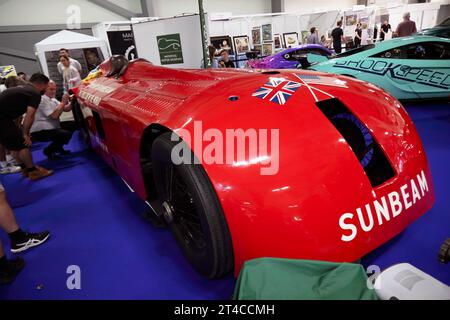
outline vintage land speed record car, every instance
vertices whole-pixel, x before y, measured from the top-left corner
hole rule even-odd
[[[314,70],[350,76],[376,84],[400,100],[411,100],[433,98],[443,98],[448,99],[450,95],[450,39],[425,36],[413,36],[393,39],[360,47],[330,58],[309,54],[307,62],[311,63],[310,69]]]
[[[417,132],[405,110],[397,100],[378,87],[346,77],[308,71],[281,71],[179,70],[156,66],[142,60],[127,62],[122,58],[114,57],[102,64],[96,74],[75,90],[89,132],[91,145],[139,196],[154,208],[156,214],[164,218],[187,258],[198,272],[210,278],[220,277],[234,268],[236,275],[245,261],[259,257],[276,257],[353,262],[400,233],[411,223],[431,208],[434,201],[433,184],[424,149]],[[250,144],[258,141],[258,151],[239,148]],[[177,161],[187,156],[196,162]],[[207,158],[215,153],[214,162]],[[239,132],[246,135],[239,141]]]

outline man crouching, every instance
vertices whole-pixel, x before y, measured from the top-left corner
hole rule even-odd
[[[57,88],[55,82],[50,80],[49,84],[45,93],[42,97],[40,104],[35,116],[35,120],[31,129],[31,136],[34,141],[51,142],[43,151],[50,161],[56,159],[57,154],[66,154],[70,151],[64,150],[63,146],[68,144],[72,136],[72,132],[62,129],[60,123],[60,117],[62,113],[71,111],[71,107],[69,95],[67,93],[63,95],[61,103],[55,97]]]

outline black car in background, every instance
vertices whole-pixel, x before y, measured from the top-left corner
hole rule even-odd
[[[438,25],[434,27],[429,29],[425,29],[417,33],[419,35],[435,36],[438,37],[450,38],[450,17],[446,19]]]

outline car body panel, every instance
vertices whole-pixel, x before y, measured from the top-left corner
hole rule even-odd
[[[351,76],[377,85],[385,89],[397,98],[402,100],[415,99],[440,98],[448,98],[450,95],[450,52],[444,52],[446,59],[420,59],[388,58],[380,57],[381,53],[389,52],[405,46],[417,47],[420,46],[426,46],[432,43],[444,44],[450,46],[450,39],[421,36],[422,37],[407,37],[390,40],[375,44],[372,49],[367,50],[342,57],[338,57],[325,61],[321,61],[318,57],[308,56],[308,58],[313,65],[309,68],[312,70],[327,72]]]
[[[334,53],[322,45],[314,44],[308,44],[306,45],[301,45],[297,47],[293,48],[289,48],[270,56],[265,57],[259,60],[248,61],[250,68],[261,69],[297,69],[298,65],[302,63],[302,58],[307,63],[306,55],[314,52],[319,55],[330,56]]]
[[[430,209],[434,201],[432,181],[425,153],[418,134],[406,112],[397,100],[378,87],[345,77],[307,71],[275,71],[269,72],[229,70],[176,70],[159,67],[141,61],[131,62],[124,75],[118,79],[102,77],[80,87],[77,94],[90,129],[93,147],[143,200],[150,198],[142,175],[140,154],[144,129],[154,125],[162,126],[174,132],[184,129],[194,138],[200,121],[203,132],[211,128],[225,133],[227,129],[279,129],[279,172],[273,175],[261,175],[261,168],[266,167],[260,160],[254,159],[226,164],[210,163],[202,164],[217,193],[232,237],[236,276],[245,260],[260,257],[276,257],[348,262],[355,261],[401,232],[413,221]],[[349,145],[315,104],[321,101],[337,97],[370,129],[395,170],[395,177],[374,188]],[[363,208],[377,199],[385,199],[393,192],[399,193],[402,187],[417,179],[420,174],[427,180],[427,190],[417,202],[393,218],[393,208],[389,220],[379,222],[374,214],[366,213],[366,218],[372,221],[370,230],[363,231],[356,208]],[[256,90],[274,78],[301,83],[300,87],[283,105],[253,96]],[[205,145],[185,139],[197,157],[201,160]],[[99,113],[103,120],[104,138],[100,137],[91,111]],[[343,241],[351,230],[341,228],[354,224],[357,232],[353,240]],[[307,84],[307,77],[320,77],[322,84]],[[271,160],[277,155],[271,150],[268,155]],[[344,213],[351,215],[343,222]],[[105,75],[109,65],[104,62]],[[230,100],[229,96],[236,96],[238,100]]]

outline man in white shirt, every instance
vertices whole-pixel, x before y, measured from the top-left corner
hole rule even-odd
[[[56,90],[56,82],[50,81],[47,89],[41,100],[39,107],[36,112],[35,119],[30,131],[31,131],[32,140],[44,142],[51,142],[50,145],[45,148],[43,152],[51,161],[57,158],[56,154],[66,154],[71,152],[63,149],[64,145],[68,144],[72,136],[72,132],[61,128],[59,119],[62,113],[65,112],[71,111],[71,105],[69,101],[69,95],[65,94],[60,102],[55,98]]]
[[[63,48],[59,50],[59,54],[61,55],[65,55],[69,57],[70,65],[74,67],[80,74],[81,76],[82,72],[82,68],[80,63],[76,60],[70,57],[70,54],[68,50]],[[60,74],[63,74],[63,65],[60,61],[59,63],[58,61],[57,68]]]

